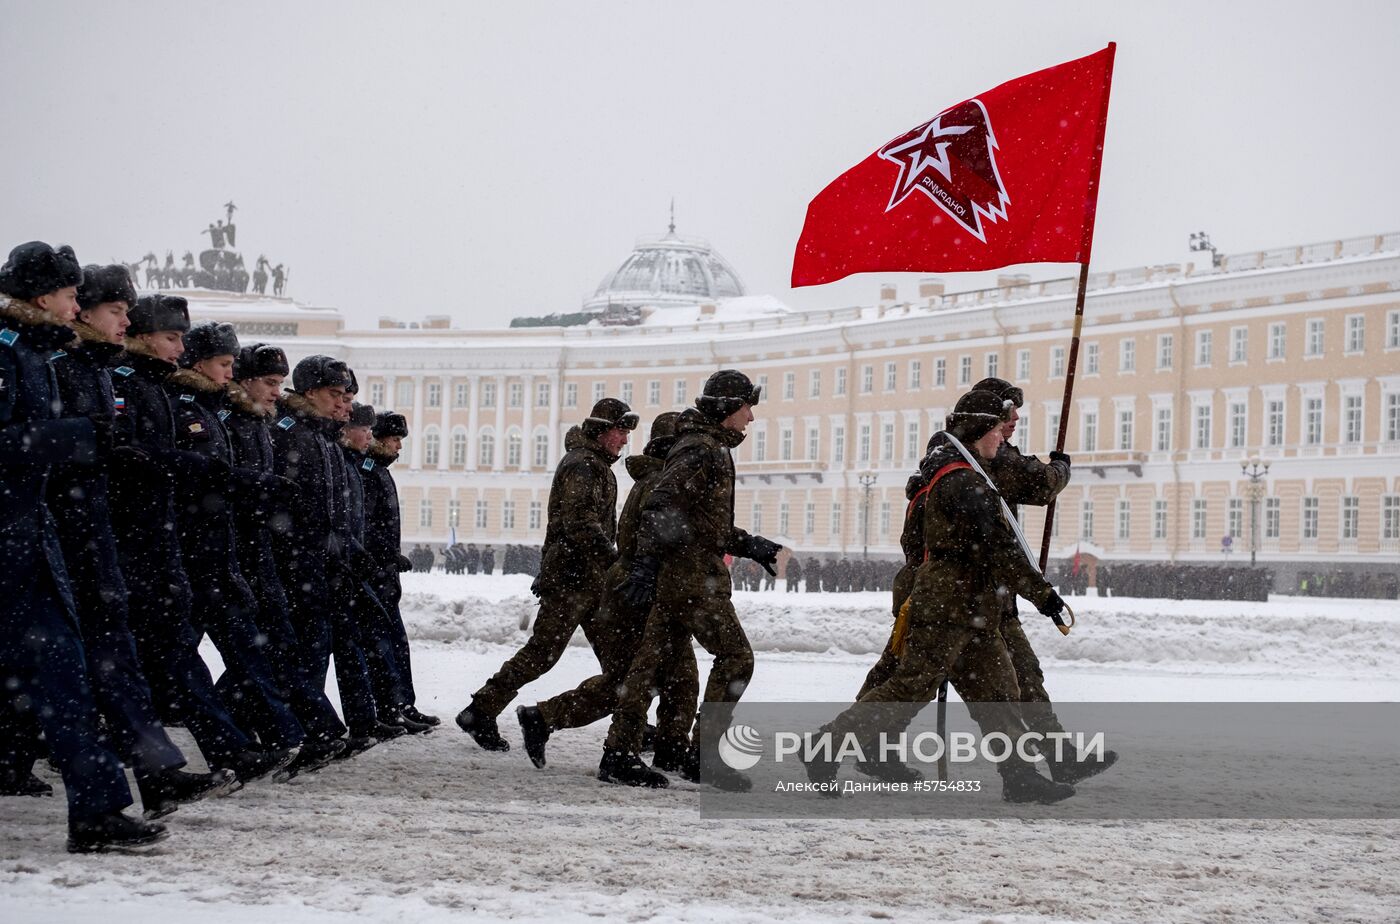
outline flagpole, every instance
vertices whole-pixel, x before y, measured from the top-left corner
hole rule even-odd
[[[1083,321],[1089,266],[1087,260],[1080,265],[1072,338],[1066,373],[1066,381],[1055,448],[1057,452],[1063,452],[1067,436]],[[1056,506],[1056,501],[1052,499],[1046,507],[1046,514],[1039,565],[1042,574],[1047,570]]]

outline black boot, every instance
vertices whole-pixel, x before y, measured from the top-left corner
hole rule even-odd
[[[381,742],[395,739],[406,735],[408,732],[406,728],[400,725],[391,724],[383,721],[377,721],[371,732],[372,737]]]
[[[857,771],[869,777],[883,782],[911,784],[921,782],[924,778],[923,774],[917,769],[897,760],[871,760],[856,762]]]
[[[648,723],[644,729],[641,749],[641,753],[653,753],[657,734],[657,727]]]
[[[1075,795],[1075,788],[1067,784],[1051,781],[1040,775],[1032,764],[1014,759],[1002,763],[998,768],[1002,778],[1002,800],[1011,803],[1053,804]]]
[[[130,818],[121,811],[117,811],[70,821],[67,849],[71,853],[90,853],[111,850],[127,850],[148,846],[167,837],[169,833],[164,825]]]
[[[311,773],[324,767],[346,750],[346,740],[339,738],[314,740],[309,738],[301,747],[296,757],[283,771],[284,778],[289,780],[299,775]]]
[[[374,747],[379,743],[378,739],[370,735],[356,735],[352,733],[344,740],[344,748],[332,758],[337,761],[349,759]]]
[[[836,785],[836,780],[840,770],[840,762],[823,759],[814,755],[812,761],[802,760],[809,782],[819,786],[819,793],[828,798],[840,798],[840,792]]]
[[[36,797],[53,796],[54,791],[51,785],[41,780],[30,771],[7,770],[0,773],[0,796],[25,796]]]
[[[411,719],[401,709],[380,710],[379,718],[381,723],[403,728],[406,734],[427,734],[433,730],[433,726],[417,722]]]
[[[605,747],[597,776],[603,782],[646,788],[667,788],[670,782],[665,775],[649,767],[641,760],[639,755]]]
[[[402,711],[404,715],[413,721],[418,723],[436,727],[442,723],[440,717],[425,714],[418,710],[413,705],[403,707]]]
[[[692,744],[680,768],[680,776],[689,782],[707,784],[721,790],[736,792],[749,792],[752,788],[752,783],[748,776],[731,768],[716,756],[706,768],[708,779],[702,779],[699,745]]]
[[[474,706],[469,705],[456,716],[455,722],[461,730],[470,735],[483,750],[500,752],[509,751],[510,747],[500,734],[495,717],[475,710]]]
[[[238,788],[238,779],[233,771],[225,769],[202,773],[187,772],[179,769],[171,769],[148,776],[139,777],[137,783],[143,807],[143,817],[148,821],[173,813],[181,804],[189,804],[207,798],[224,795]]]
[[[684,742],[680,743],[664,740],[656,744],[653,756],[652,766],[657,769],[669,772],[681,772],[691,749],[689,743]]]
[[[519,706],[516,711],[527,755],[536,768],[544,768],[546,764],[546,745],[551,733],[551,729],[538,706]]]
[[[1052,779],[1058,783],[1074,784],[1105,771],[1117,761],[1118,755],[1114,750],[1104,750],[1102,760],[1092,760],[1068,755],[1062,760],[1053,759],[1053,748],[1048,755],[1042,752]]]
[[[274,773],[291,763],[295,755],[289,749],[257,750],[249,749],[234,755],[229,761],[213,769],[226,769],[234,772],[239,788],[243,785]]]

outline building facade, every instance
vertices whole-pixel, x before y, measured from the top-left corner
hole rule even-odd
[[[361,380],[361,400],[405,414],[412,431],[398,469],[406,542],[441,544],[451,535],[480,544],[540,543],[549,482],[567,431],[603,395],[621,397],[644,417],[690,405],[710,372],[738,367],[765,387],[756,421],[737,456],[736,522],[810,556],[897,555],[907,477],[960,394],[981,377],[995,375],[1020,385],[1028,396],[1015,442],[1041,455],[1053,447],[1060,416],[1073,317],[1074,279],[1037,283],[1006,275],[995,288],[954,294],[928,279],[908,301],[887,285],[874,305],[800,313],[759,297],[668,299],[631,325],[461,330],[434,322],[369,330],[345,329],[335,314],[271,300],[195,302],[192,313],[238,323],[241,334],[280,343],[294,356],[327,351],[347,360]],[[1066,448],[1074,460],[1074,481],[1060,497],[1051,550],[1058,558],[1082,552],[1107,561],[1249,561],[1250,551],[1283,576],[1322,561],[1363,569],[1393,569],[1400,561],[1400,233],[1224,257],[1220,265],[1176,264],[1091,275]],[[1253,460],[1270,466],[1256,489],[1240,469]],[[1025,511],[1026,534],[1039,537],[1044,511]],[[635,273],[625,274],[630,304],[637,304]]]

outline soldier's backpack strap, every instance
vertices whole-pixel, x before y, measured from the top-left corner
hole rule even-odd
[[[926,486],[920,489],[910,501],[906,516],[913,512],[915,505],[929,493],[942,477],[954,471],[962,469],[971,470],[971,466],[965,461],[953,461],[940,468]],[[928,561],[928,550],[925,545],[924,561]]]

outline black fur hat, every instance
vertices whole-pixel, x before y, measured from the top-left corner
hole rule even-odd
[[[71,286],[79,286],[83,280],[83,270],[71,246],[62,245],[56,249],[41,241],[32,241],[17,246],[10,251],[8,258],[0,269],[0,292],[17,299],[28,300]]]
[[[255,343],[241,348],[236,358],[233,373],[235,381],[242,381],[269,375],[288,375],[290,370],[285,353],[281,348],[262,343]]]
[[[353,403],[349,419],[345,426],[350,427],[373,427],[376,422],[376,413],[372,405]]]
[[[980,381],[973,386],[972,391],[988,391],[1002,398],[1011,400],[1015,408],[1021,408],[1024,404],[1024,394],[1022,389],[1002,379],[994,377],[988,377]]]
[[[90,265],[83,268],[83,280],[78,289],[77,298],[81,310],[89,310],[100,304],[111,302],[125,302],[129,310],[137,303],[136,291],[127,266],[118,264],[104,266]]]
[[[677,437],[676,427],[681,416],[679,412],[670,411],[661,413],[654,419],[649,432],[649,439],[642,453],[655,458],[664,459],[668,454]]]
[[[990,391],[973,390],[962,396],[947,419],[945,429],[963,443],[976,441],[1009,418],[1013,402]]]
[[[376,415],[372,433],[376,439],[396,437],[403,438],[408,436],[408,427],[404,415],[393,412],[382,412]]]
[[[607,430],[615,427],[630,431],[635,430],[639,423],[639,417],[626,403],[616,398],[603,398],[594,405],[589,417],[584,420],[582,427],[586,435],[595,438]]]
[[[303,358],[292,371],[293,391],[303,394],[316,388],[325,387],[336,387],[349,388],[353,380],[347,365],[342,361],[329,356],[318,354]]]
[[[130,325],[127,331],[127,336],[167,331],[188,332],[190,328],[187,300],[180,296],[157,294],[140,297],[128,313]]]
[[[707,379],[701,395],[696,398],[695,405],[708,419],[722,421],[740,409],[744,404],[757,405],[761,397],[761,387],[754,386],[749,377],[737,370],[727,369],[714,373]]]
[[[228,355],[236,358],[239,352],[239,344],[235,329],[232,324],[207,320],[194,325],[184,336],[185,351],[179,363],[187,368],[200,361],[218,356]]]
[[[347,371],[349,375],[350,382],[346,389],[349,394],[354,395],[358,394],[359,390],[358,380],[353,370],[347,367]]]

